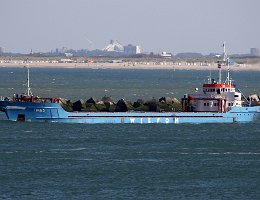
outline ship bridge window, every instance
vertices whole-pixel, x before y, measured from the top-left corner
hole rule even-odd
[[[220,89],[217,89],[217,94],[220,94]]]

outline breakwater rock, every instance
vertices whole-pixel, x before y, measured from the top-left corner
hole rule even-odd
[[[256,94],[251,94],[253,95],[249,95],[248,100],[249,101],[250,101],[252,106],[259,106],[260,104],[260,96]]]
[[[164,97],[163,97],[158,100],[154,98],[146,101],[139,99],[133,103],[129,100],[121,99],[116,102],[111,98],[113,97],[106,97],[106,96],[100,99],[99,101],[96,97],[91,97],[90,99],[86,100],[81,99],[74,102],[70,100],[62,99],[61,98],[60,103],[64,110],[71,112],[75,111],[80,112],[127,112],[131,111],[142,112],[162,112],[181,111],[181,103],[176,98]]]

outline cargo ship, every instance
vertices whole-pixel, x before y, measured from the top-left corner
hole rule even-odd
[[[260,106],[251,106],[251,103],[233,83],[230,77],[229,59],[226,56],[224,51],[224,59],[220,62],[218,62],[219,73],[218,82],[210,76],[207,83],[203,84],[202,90],[200,93],[197,88],[194,94],[185,94],[181,102],[182,107],[181,111],[175,112],[150,112],[138,111],[116,112],[67,112],[62,105],[61,98],[40,98],[32,95],[30,87],[29,68],[27,68],[28,72],[27,79],[27,89],[25,93],[15,95],[11,98],[2,97],[0,100],[0,110],[5,112],[8,120],[13,121],[40,122],[82,123],[90,124],[105,123],[141,124],[158,123],[172,124],[187,123],[230,123],[251,122],[260,117]],[[227,76],[224,81],[222,81],[221,74],[221,68],[224,64],[227,65]]]

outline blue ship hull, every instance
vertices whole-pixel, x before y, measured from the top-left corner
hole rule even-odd
[[[166,112],[162,113],[154,112],[68,112],[63,109],[59,103],[49,103],[27,102],[0,101],[0,106],[6,114],[8,119],[12,121],[44,122],[80,123],[92,124],[101,123],[136,123],[140,124],[155,123],[175,124],[182,123],[226,123],[247,122],[251,122],[260,117],[260,106],[250,107],[234,107],[227,112],[220,113],[218,112]]]

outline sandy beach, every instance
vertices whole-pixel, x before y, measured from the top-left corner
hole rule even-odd
[[[11,62],[9,63],[0,63],[0,67],[23,67],[29,65],[31,69],[32,68],[77,68],[100,69],[142,69],[153,70],[157,69],[166,70],[218,70],[217,65],[215,64],[206,65],[194,64],[186,64],[180,63],[176,64],[160,63],[162,64],[152,63],[144,63],[146,64],[140,63],[86,63],[57,63],[37,62],[33,62],[28,64],[20,62]],[[229,68],[233,71],[260,71],[260,64],[248,65],[244,64],[242,65],[234,65]],[[222,69],[225,70],[227,66],[223,66]]]

